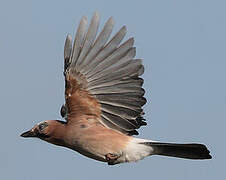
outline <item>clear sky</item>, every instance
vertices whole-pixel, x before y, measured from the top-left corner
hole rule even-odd
[[[0,0],[0,73],[1,91],[0,95],[1,125],[0,136],[1,140],[0,157],[0,179],[14,179],[29,180],[52,179],[58,180],[67,179],[128,179],[133,180],[141,178],[145,179],[202,180],[225,179],[225,160],[226,96],[226,2],[217,0],[213,1],[205,0],[164,0],[128,1],[116,0],[108,1],[104,0],[38,1],[24,0],[18,1]],[[98,11],[101,16],[101,28],[110,15],[114,17],[116,23],[114,33],[123,25],[127,25],[128,31],[127,37],[135,36],[135,45],[137,49],[137,58],[144,58],[145,72],[144,76],[147,102],[145,109],[148,126],[141,128],[139,137],[168,142],[198,142],[206,144],[211,152],[213,159],[204,161],[196,161],[156,156],[150,157],[136,163],[111,166],[89,159],[69,149],[58,147],[37,139],[24,139],[19,136],[23,131],[27,130],[40,121],[48,119],[60,119],[59,110],[64,100],[63,63],[63,50],[64,42],[67,32],[73,35],[81,17],[85,15],[90,19],[94,11]]]

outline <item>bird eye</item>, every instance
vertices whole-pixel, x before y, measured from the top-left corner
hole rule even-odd
[[[41,131],[45,130],[43,129],[49,125],[45,122],[45,123],[40,124],[39,126],[39,130]]]

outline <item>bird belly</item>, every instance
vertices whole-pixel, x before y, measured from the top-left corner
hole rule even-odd
[[[73,134],[73,140],[69,142],[67,147],[76,151],[83,155],[96,160],[104,162],[107,162],[106,157],[107,154],[112,154],[121,157],[123,156],[123,152],[127,144],[130,137],[123,134],[114,130],[108,129],[104,127],[100,126],[95,127],[85,128],[84,128],[82,133],[77,134]]]
[[[77,152],[85,156],[98,161],[105,162],[106,162],[105,156],[102,155],[94,152],[92,152],[84,148],[78,147],[74,147],[76,148],[70,148]]]

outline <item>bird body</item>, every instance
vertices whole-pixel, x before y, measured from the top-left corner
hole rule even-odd
[[[86,30],[87,20],[85,17],[82,18],[78,27],[73,45],[71,36],[67,35],[64,51],[65,100],[65,104],[61,109],[61,114],[67,121],[52,120],[48,120],[37,124],[30,130],[20,135],[23,137],[37,137],[50,143],[72,149],[88,157],[99,161],[106,162],[110,165],[127,162],[137,161],[151,155],[161,155],[192,159],[211,159],[209,152],[205,145],[199,144],[186,144],[164,143],[156,142],[149,140],[136,138],[132,135],[138,134],[137,129],[146,124],[143,115],[144,113],[142,107],[146,102],[144,96],[143,79],[139,77],[143,74],[144,70],[141,59],[134,59],[136,52],[135,47],[133,47],[134,39],[131,38],[120,44],[126,33],[126,27],[124,26],[109,40],[114,24],[113,17],[107,21],[99,35],[96,37],[99,24],[99,14],[95,12],[88,28]]]

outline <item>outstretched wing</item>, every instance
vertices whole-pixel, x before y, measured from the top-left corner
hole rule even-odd
[[[144,93],[143,84],[143,79],[139,77],[144,71],[141,59],[134,59],[136,52],[133,46],[134,42],[133,37],[124,42],[125,43],[120,44],[126,33],[126,28],[124,25],[109,41],[109,38],[113,28],[114,22],[112,17],[107,21],[99,35],[96,38],[99,24],[99,14],[95,12],[88,28],[86,30],[87,22],[86,16],[81,19],[74,41],[72,48],[72,39],[69,34],[66,39],[64,53],[65,63],[64,67],[65,81],[65,95],[67,114],[67,119],[68,123],[75,123],[78,121],[78,117],[85,115],[93,116],[105,126],[122,132],[131,135],[138,134],[136,130],[141,126],[146,124],[142,116],[143,114],[142,106],[146,103],[146,99],[143,97]]]

